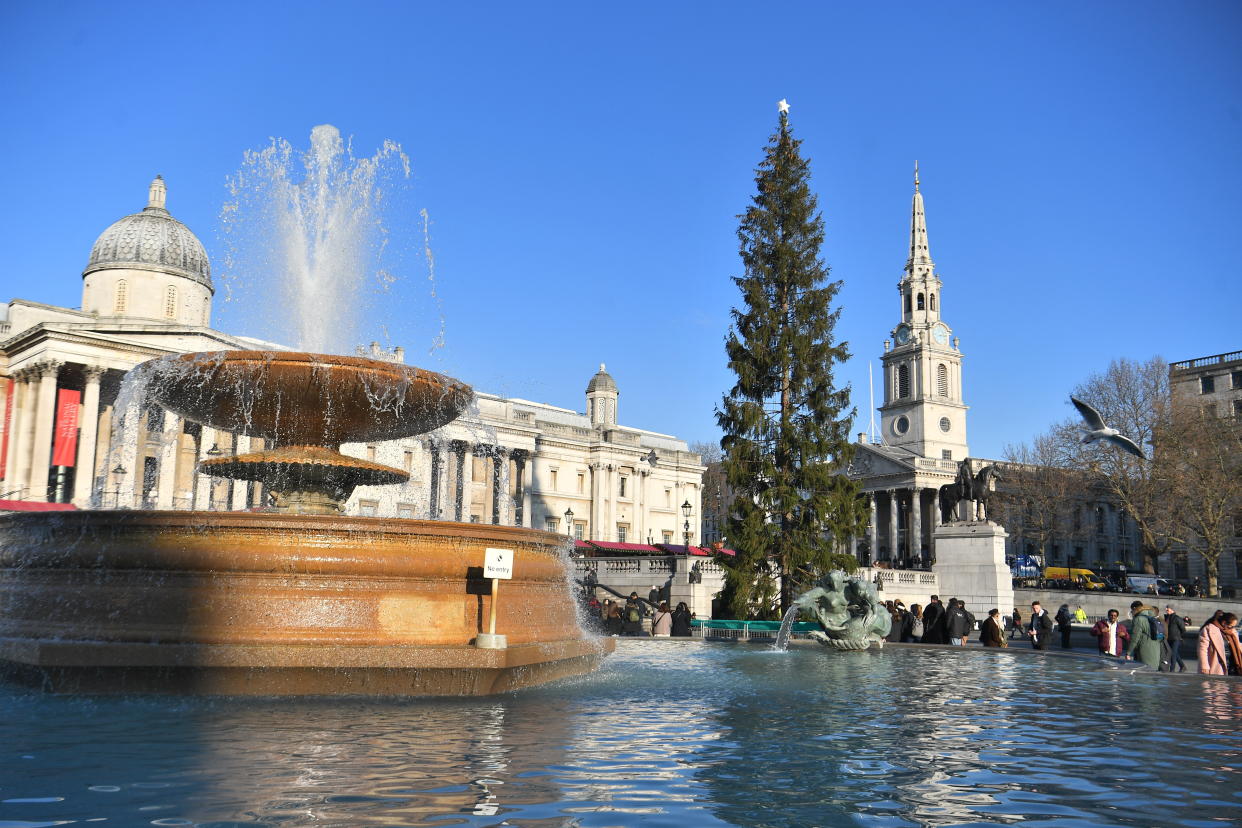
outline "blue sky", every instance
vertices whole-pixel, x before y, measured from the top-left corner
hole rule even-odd
[[[314,125],[334,123],[363,156],[392,138],[410,155],[414,174],[388,223],[395,240],[422,249],[420,208],[429,212],[437,297],[432,299],[425,261],[405,259],[400,283],[371,316],[366,337],[406,346],[407,361],[457,376],[483,390],[581,409],[588,377],[605,361],[621,388],[620,420],[697,441],[718,438],[713,408],[732,383],[722,350],[739,267],[735,232],[782,97],[809,158],[828,231],[823,256],[843,283],[840,333],[855,355],[836,375],[853,385],[861,429],[867,421],[867,372],[900,312],[895,287],[906,257],[913,159],[920,161],[932,252],[944,281],[942,315],[962,341],[972,454],[993,457],[1068,415],[1071,386],[1117,357],[1183,359],[1242,348],[1240,301],[1242,138],[1242,6],[1235,2],[846,3],[187,3],[152,5],[44,2],[0,6],[0,178],[4,183],[0,300],[16,297],[75,307],[80,301],[80,275],[95,237],[116,218],[144,207],[148,181],[158,172],[169,182],[169,209],[198,234],[220,267],[220,209],[244,153],[280,136],[303,148]],[[215,326],[245,334],[238,309],[219,301]],[[443,317],[446,344],[431,348]]]

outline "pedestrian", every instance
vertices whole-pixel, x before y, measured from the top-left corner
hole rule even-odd
[[[923,643],[939,644],[948,643],[944,635],[945,610],[939,599],[938,595],[932,595],[927,606],[923,611],[924,631],[922,638]]]
[[[1130,637],[1129,631],[1119,620],[1119,611],[1111,608],[1107,613],[1107,618],[1099,621],[1093,626],[1090,632],[1097,640],[1097,646],[1100,654],[1118,657],[1122,655],[1126,643]]]
[[[1061,649],[1070,649],[1071,645],[1072,617],[1067,604],[1062,604],[1055,617],[1056,623],[1061,636]]]
[[[1182,642],[1185,637],[1185,625],[1182,617],[1176,614],[1171,606],[1166,606],[1164,619],[1166,640],[1168,650],[1169,672],[1185,672],[1185,664],[1180,652]]]
[[[651,627],[651,633],[653,637],[670,637],[672,621],[672,615],[667,603],[662,601],[653,616]]]
[[[621,605],[614,603],[608,607],[607,615],[604,620],[604,629],[607,634],[613,636],[619,636],[623,634],[624,630],[624,620],[622,616]]]
[[[1087,614],[1081,605],[1078,605],[1074,612],[1074,619],[1076,623],[1085,624],[1088,620]]]
[[[916,603],[911,605],[909,614],[910,616],[910,622],[907,629],[908,639],[902,639],[912,643],[919,643],[923,640],[924,627],[923,615],[921,605]]]
[[[1156,610],[1152,607],[1144,605],[1141,601],[1134,601],[1131,605],[1132,621],[1130,631],[1130,638],[1125,653],[1126,660],[1135,659],[1153,669],[1160,670],[1162,661],[1162,640],[1155,629],[1157,623]]]
[[[1020,635],[1023,628],[1022,622],[1023,618],[1019,608],[1015,607],[1011,619],[1012,627],[1009,636],[1011,639],[1018,635]]]
[[[1211,675],[1237,675],[1242,664],[1242,646],[1239,642],[1236,631],[1237,617],[1232,613],[1222,613],[1200,629],[1198,648],[1199,673]]]
[[[636,592],[632,592],[624,607],[623,614],[623,628],[622,635],[635,637],[644,635],[642,627],[643,612]]]
[[[1027,627],[1027,634],[1030,639],[1033,648],[1039,650],[1047,650],[1049,645],[1053,626],[1052,619],[1042,607],[1038,600],[1031,603],[1031,618]]]
[[[692,633],[691,615],[685,602],[679,602],[672,614],[671,625],[671,637],[691,637]]]
[[[653,584],[647,598],[648,602],[653,609],[657,607],[661,599],[660,590],[657,585]]]
[[[1000,613],[998,608],[992,608],[982,625],[980,640],[985,647],[1007,647],[1007,640],[1001,625]]]
[[[945,627],[951,646],[963,646],[974,625],[974,617],[964,609],[964,603],[955,598],[951,598],[946,613]]]

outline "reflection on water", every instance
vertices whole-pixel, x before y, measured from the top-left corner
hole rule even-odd
[[[846,654],[799,647],[787,653],[697,642],[625,641],[600,673],[554,686],[483,700],[66,699],[0,690],[0,826],[104,823],[120,825],[460,825],[586,826],[837,825],[922,826],[1032,822],[1048,825],[1217,825],[1235,822],[1241,813],[1242,686],[1216,681],[1153,681],[1057,659],[902,649]]]

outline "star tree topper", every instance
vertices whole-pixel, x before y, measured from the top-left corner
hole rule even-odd
[[[786,99],[782,99],[777,103],[778,111],[782,114],[787,114],[790,108],[788,103]]]

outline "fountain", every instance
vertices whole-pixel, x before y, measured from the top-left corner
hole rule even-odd
[[[128,393],[135,406],[153,403],[216,430],[264,440],[263,450],[203,460],[198,471],[218,477],[261,484],[271,507],[259,512],[121,510],[0,516],[0,673],[57,692],[114,693],[471,695],[501,692],[593,670],[614,644],[582,633],[568,585],[565,536],[519,527],[347,516],[343,507],[356,486],[405,482],[408,472],[340,453],[341,443],[394,440],[424,433],[454,421],[474,398],[469,386],[439,374],[393,362],[300,352],[238,351],[170,355],[134,368]],[[369,269],[363,259],[379,224],[368,210],[378,200],[373,183],[384,158],[405,158],[394,147],[350,170],[335,128],[316,127],[306,182],[292,183],[283,167],[271,166],[285,217],[263,225],[282,229],[288,272],[301,301],[289,307],[319,307],[297,338],[301,344],[333,344],[306,336],[308,330],[352,337],[348,324],[328,324],[322,314],[347,302]],[[512,550],[512,574],[498,600],[494,582],[483,574],[488,549]]]
[[[269,512],[106,511],[13,515],[0,519],[0,660],[9,676],[56,691],[262,694],[471,695],[504,691],[592,670],[612,643],[592,640],[581,632],[567,587],[561,535],[517,527],[344,516],[340,509],[355,485],[401,482],[406,472],[339,454],[340,442],[393,439],[427,431],[454,419],[474,396],[465,384],[416,368],[366,359],[296,353],[234,351],[169,357],[140,365],[151,395],[169,409],[217,428],[273,441],[274,449],[204,461],[206,473],[265,484],[275,504]],[[486,548],[513,549],[515,572],[495,610],[509,646],[498,650],[477,647],[496,598],[482,572]]]

